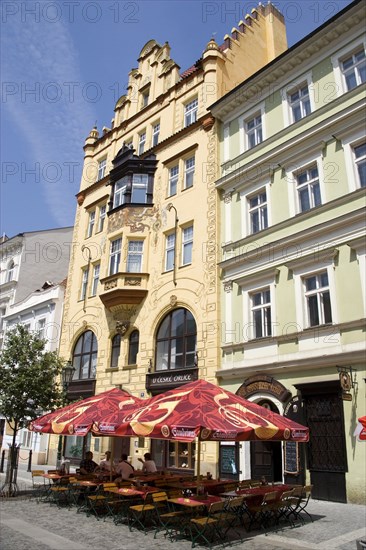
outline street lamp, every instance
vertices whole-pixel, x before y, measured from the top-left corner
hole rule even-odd
[[[67,401],[67,392],[69,385],[72,381],[75,370],[71,361],[68,361],[64,367],[61,372],[61,380],[63,395],[63,405],[65,405]],[[59,437],[58,443],[57,456],[56,469],[60,469],[62,454],[63,441],[63,437],[61,434]]]

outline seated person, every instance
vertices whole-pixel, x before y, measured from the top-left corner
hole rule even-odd
[[[145,453],[144,456],[144,460],[140,458],[137,459],[141,462],[142,462],[143,466],[142,467],[142,471],[145,473],[153,473],[157,472],[157,468],[155,463],[152,459],[151,454],[149,453]]]
[[[93,460],[93,454],[91,451],[87,451],[83,460],[81,460],[79,468],[80,468],[80,474],[85,475],[92,473],[98,468],[98,465]]]
[[[97,470],[101,471],[110,472],[112,468],[112,473],[114,470],[114,469],[110,459],[111,459],[111,451],[106,451],[105,454],[105,459],[101,460],[100,464],[99,465],[99,469]]]
[[[128,459],[127,454],[123,454],[122,453],[120,462],[118,464],[115,469],[116,473],[120,476],[114,481],[118,481],[127,480],[134,476],[134,468],[130,462],[128,462],[127,457]]]

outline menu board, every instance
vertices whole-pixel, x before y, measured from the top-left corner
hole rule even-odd
[[[221,476],[230,474],[233,475],[237,474],[236,455],[236,449],[235,445],[220,445],[220,474]]]
[[[297,475],[299,472],[299,451],[298,442],[292,441],[288,441],[284,443],[284,469],[285,473],[290,474]]]

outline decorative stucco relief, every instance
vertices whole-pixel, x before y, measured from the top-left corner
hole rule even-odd
[[[127,207],[112,214],[108,220],[108,232],[112,232],[125,227],[129,227],[131,233],[143,233],[150,230],[151,227],[156,220],[159,210],[157,206],[152,207],[138,208]]]

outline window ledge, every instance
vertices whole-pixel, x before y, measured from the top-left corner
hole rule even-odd
[[[127,365],[129,364],[122,366],[122,370],[133,370],[137,369],[137,364],[133,364]]]

